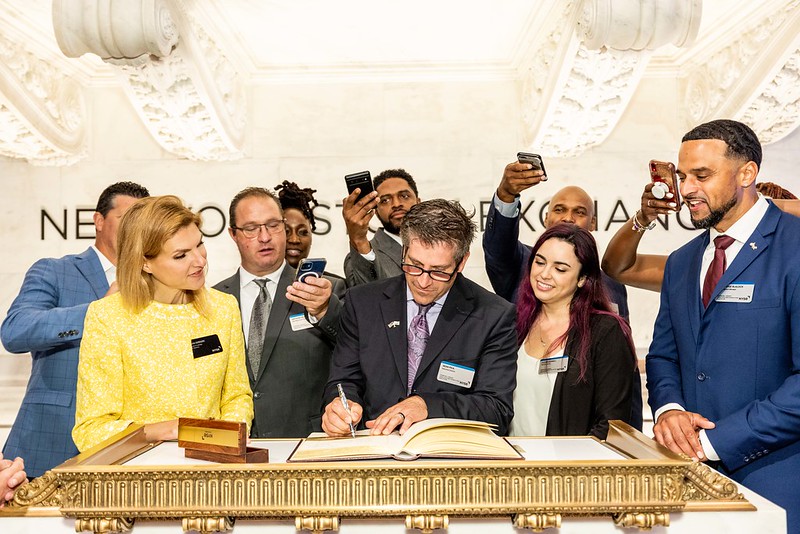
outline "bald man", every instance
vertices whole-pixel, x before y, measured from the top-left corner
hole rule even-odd
[[[528,164],[515,161],[506,166],[500,183],[492,200],[483,237],[483,247],[487,273],[493,288],[498,295],[512,302],[516,301],[517,290],[521,280],[525,275],[525,270],[531,250],[530,246],[522,244],[519,240],[519,228],[521,205],[519,198],[522,192],[547,179],[543,171]],[[571,223],[590,231],[596,230],[596,217],[593,200],[581,187],[567,186],[560,190],[551,198],[545,220],[545,228],[564,221]],[[628,321],[629,316],[626,287],[603,274],[604,285],[614,310]]]

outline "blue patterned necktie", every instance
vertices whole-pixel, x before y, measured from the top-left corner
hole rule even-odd
[[[416,316],[412,319],[407,333],[408,345],[408,373],[407,394],[411,393],[416,374],[430,334],[426,315],[434,303],[422,306],[419,306],[419,310]]]
[[[254,303],[251,316],[249,330],[247,346],[247,355],[254,378],[258,378],[258,373],[265,337],[266,322],[270,312],[272,301],[266,286],[270,279],[253,279],[260,289],[259,294]]]

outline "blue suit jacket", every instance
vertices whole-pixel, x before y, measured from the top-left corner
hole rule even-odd
[[[669,403],[677,403],[690,411],[700,413],[717,424],[706,434],[721,459],[721,471],[787,509],[790,531],[797,532],[800,527],[800,358],[800,220],[771,206],[748,241],[722,276],[707,309],[702,306],[699,278],[703,251],[709,241],[709,232],[704,233],[670,255],[667,263],[653,339],[647,358],[649,401],[653,411]],[[752,302],[715,302],[716,297],[731,283],[754,283]]]
[[[10,353],[32,353],[32,370],[23,401],[3,451],[5,457],[23,456],[28,476],[36,477],[78,453],[71,436],[75,413],[75,400],[79,346],[83,331],[84,319],[89,303],[104,296],[109,287],[103,270],[95,252],[90,248],[78,255],[69,255],[59,259],[48,258],[37,261],[27,272],[20,292],[12,304],[0,330],[3,345]]]

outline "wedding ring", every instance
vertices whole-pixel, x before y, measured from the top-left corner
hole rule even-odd
[[[398,415],[399,415],[403,418],[403,422],[405,420],[405,416],[402,412],[398,412],[397,416]]]
[[[651,201],[652,200],[648,199],[647,204],[648,207],[651,207]]]

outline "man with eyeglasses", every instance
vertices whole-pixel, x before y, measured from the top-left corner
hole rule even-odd
[[[403,248],[402,275],[350,289],[342,314],[338,340],[324,397],[326,405],[322,423],[323,430],[330,436],[350,435],[350,424],[371,429],[372,434],[387,434],[399,428],[402,434],[415,422],[434,417],[445,417],[486,421],[497,425],[499,434],[506,434],[513,415],[512,397],[515,386],[517,341],[514,327],[515,311],[511,304],[464,277],[461,273],[469,256],[469,247],[475,236],[476,225],[457,202],[435,199],[414,205],[404,218],[400,232]],[[337,393],[340,384],[348,400],[348,411]]]
[[[303,437],[320,428],[320,400],[328,374],[331,353],[336,341],[341,303],[346,288],[342,279],[306,277],[303,282],[295,281],[295,271],[285,262],[286,230],[282,209],[278,197],[266,188],[249,187],[238,193],[231,202],[229,210],[230,225],[229,232],[240,253],[241,265],[235,274],[213,287],[234,296],[239,300],[246,343],[247,367],[253,396],[255,415],[251,430],[251,437],[279,438],[284,437]]]
[[[400,236],[400,226],[408,210],[419,202],[417,186],[412,176],[403,169],[391,169],[382,172],[372,180],[375,191],[356,201],[360,191],[355,191],[343,200],[343,216],[346,224],[350,245],[350,251],[344,260],[344,269],[348,287],[396,276],[401,274],[401,265],[402,248]],[[375,213],[383,227],[377,230],[372,240],[367,239],[369,224]]]

